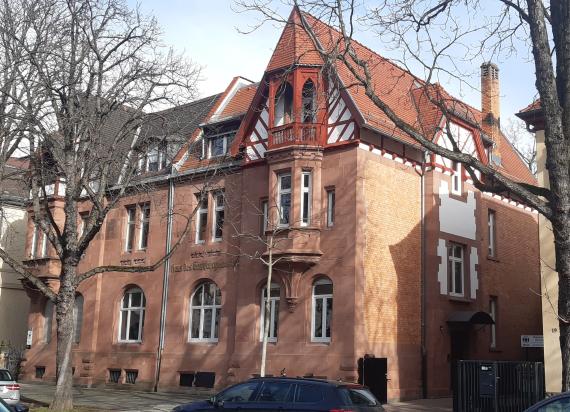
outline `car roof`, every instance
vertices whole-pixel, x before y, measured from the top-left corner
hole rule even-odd
[[[331,385],[337,387],[346,387],[358,389],[361,388],[367,388],[360,384],[352,382],[345,382],[338,380],[331,380],[323,379],[308,377],[291,377],[281,376],[279,377],[255,377],[248,380],[251,381],[286,381],[302,383],[314,383],[326,385]]]

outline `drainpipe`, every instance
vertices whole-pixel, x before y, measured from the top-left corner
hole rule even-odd
[[[157,350],[157,356],[154,388],[154,392],[157,392],[160,377],[161,363],[165,337],[166,316],[168,295],[168,289],[170,269],[170,257],[165,260],[164,264],[163,285],[161,305],[161,311],[159,333],[159,344]],[[167,222],[165,254],[169,254],[171,250],[172,236],[172,222],[174,198],[174,183],[173,174],[169,178],[167,213]]]
[[[426,268],[425,263],[426,247],[426,241],[425,216],[426,212],[425,203],[425,160],[422,168],[422,172],[420,177],[421,181],[421,369],[422,391],[422,397],[427,399],[427,357],[426,334],[426,320],[427,316],[426,312]],[[427,150],[424,154],[424,160],[428,155]]]

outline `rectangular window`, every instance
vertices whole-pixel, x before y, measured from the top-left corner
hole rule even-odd
[[[331,189],[327,191],[327,226],[330,227],[334,226],[335,214],[335,189]]]
[[[450,284],[450,295],[459,296],[464,296],[464,246],[457,244],[451,242],[448,251],[448,271],[450,279],[449,286]]]
[[[221,241],[223,236],[224,214],[224,192],[216,192],[214,195],[214,209],[213,236],[214,241]]]
[[[226,133],[212,136],[208,137],[208,157],[212,158],[226,155],[233,139],[235,133]]]
[[[489,208],[488,213],[488,257],[496,257],[496,225],[495,212]]]
[[[30,258],[36,258],[36,254],[38,247],[38,243],[40,234],[39,229],[37,225],[34,225],[34,228],[31,241],[30,254]]]
[[[48,238],[47,234],[43,233],[42,234],[42,239],[40,255],[41,258],[47,257]]]
[[[284,227],[288,227],[290,223],[291,203],[291,173],[278,174],[278,202],[277,202],[279,209],[279,226]]]
[[[135,230],[135,226],[136,206],[128,206],[126,209],[127,217],[127,221],[125,237],[125,251],[129,252],[133,250],[134,244]]]
[[[159,152],[158,147],[154,147],[148,152],[147,159],[147,171],[151,172],[154,171],[158,171],[159,169]]]
[[[462,193],[462,167],[460,162],[455,162],[454,160],[453,165],[452,186],[451,190],[452,194],[461,195]]]
[[[311,210],[311,193],[312,179],[311,172],[307,171],[303,171],[301,175],[301,226],[307,226],[310,224]]]
[[[148,245],[149,232],[150,224],[150,203],[140,205],[140,210],[141,214],[140,219],[141,220],[139,238],[139,250],[145,250]]]
[[[201,200],[199,195],[197,195],[198,201],[199,202],[197,214],[195,243],[199,244],[205,242],[206,234],[206,230],[208,210],[208,199],[206,194]]]
[[[80,217],[79,223],[78,234],[78,239],[82,237],[86,227],[88,218],[89,218],[89,214],[87,213],[80,213],[79,217]]]
[[[496,347],[496,335],[497,313],[497,298],[495,297],[491,297],[490,300],[489,305],[489,309],[490,315],[493,320],[495,323],[491,325],[490,344],[490,348],[495,349]]]
[[[268,229],[269,209],[268,204],[268,200],[262,200],[261,202],[261,206],[262,216],[261,225],[262,235],[266,235],[265,234]]]
[[[278,285],[272,285],[269,300],[269,312],[266,311],[266,286],[263,290],[261,300],[261,310],[260,333],[260,341],[263,341],[266,315],[269,317],[269,327],[268,342],[276,342],[278,334],[279,311],[280,293],[280,289]]]

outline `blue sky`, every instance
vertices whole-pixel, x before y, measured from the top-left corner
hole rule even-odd
[[[258,16],[250,13],[236,13],[232,8],[232,0],[138,0],[144,12],[155,15],[164,31],[165,42],[179,51],[184,51],[189,58],[203,66],[200,94],[205,96],[222,91],[234,76],[240,75],[255,81],[261,77],[281,32],[281,27],[266,25],[250,34],[240,34],[237,29],[246,30],[258,21]],[[536,95],[533,65],[524,58],[526,50],[519,55],[499,61],[501,86],[501,115],[503,122],[534,99]],[[372,32],[363,31],[355,35],[356,39],[386,57],[390,57],[391,53]],[[443,81],[444,85],[450,92],[476,107],[480,106],[479,91],[460,89],[456,84]],[[472,74],[467,76],[472,84],[478,84],[477,71],[482,61],[473,61],[471,68],[464,68]],[[136,0],[128,0],[131,4],[136,5]]]

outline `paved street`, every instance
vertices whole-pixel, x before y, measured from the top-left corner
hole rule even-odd
[[[74,388],[75,405],[93,407],[105,410],[128,412],[156,412],[171,411],[174,406],[195,400],[207,398],[210,394],[206,392],[201,394],[159,393],[128,391],[94,388],[90,389],[84,388]],[[437,399],[435,400],[422,400],[410,402],[393,403],[385,407],[388,412],[417,412],[421,411],[444,412],[452,412],[451,399]],[[48,403],[51,399],[55,387],[47,384],[22,384],[21,396],[34,401]]]

